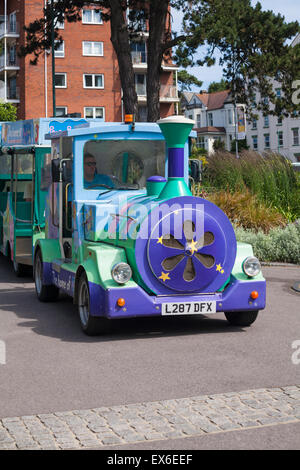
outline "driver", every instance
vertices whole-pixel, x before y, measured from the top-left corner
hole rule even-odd
[[[106,185],[110,187],[115,187],[111,179],[108,175],[102,174],[98,174],[96,171],[97,167],[96,160],[94,156],[88,153],[84,154],[84,188],[88,189],[90,187],[94,185]]]

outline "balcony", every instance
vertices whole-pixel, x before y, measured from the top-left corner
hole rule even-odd
[[[178,93],[177,87],[173,85],[162,85],[160,89],[160,101],[163,102],[179,102]]]
[[[0,71],[5,70],[18,70],[20,67],[19,62],[19,58],[14,54],[7,53],[5,59],[5,54],[0,55]]]
[[[168,103],[175,102],[179,102],[177,87],[175,86],[166,85],[162,85],[160,88],[160,102]],[[138,102],[146,102],[147,96],[146,89],[146,85],[144,84],[136,84],[136,92],[138,96]]]
[[[11,21],[7,18],[5,23],[5,17],[1,15],[0,20],[0,39],[1,39],[5,37],[10,37],[15,38],[19,37],[20,30],[19,25],[17,22]]]

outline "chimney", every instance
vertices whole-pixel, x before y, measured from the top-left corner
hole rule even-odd
[[[159,195],[159,199],[167,199],[182,196],[192,196],[191,192],[184,179],[184,147],[187,139],[191,131],[195,124],[193,120],[188,119],[183,116],[178,115],[174,115],[166,118],[162,119],[157,122],[165,138],[168,149],[168,181]]]

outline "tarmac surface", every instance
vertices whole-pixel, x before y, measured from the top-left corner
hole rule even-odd
[[[76,310],[69,298],[63,297],[58,303],[42,304],[36,299],[32,279],[16,279],[6,259],[0,258],[0,344],[5,346],[5,363],[0,363],[0,448],[66,448],[137,449],[266,448],[297,449],[300,441],[299,406],[300,365],[300,294],[292,290],[291,286],[300,279],[300,266],[264,266],[263,271],[267,280],[267,306],[250,328],[233,327],[228,324],[223,314],[201,317],[134,319],[116,322],[111,334],[101,338],[87,338],[80,330]]]

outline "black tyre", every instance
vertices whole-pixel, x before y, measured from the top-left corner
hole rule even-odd
[[[42,251],[38,250],[35,256],[34,263],[34,271],[33,269],[34,274],[35,288],[38,299],[43,302],[49,302],[57,300],[59,294],[59,290],[56,286],[52,285],[45,285],[43,282],[43,265],[41,252]]]
[[[110,329],[110,322],[107,318],[95,317],[90,314],[90,296],[88,282],[87,278],[85,273],[82,273],[78,285],[78,310],[81,327],[85,334],[89,336],[94,336],[102,334],[108,333]]]
[[[28,275],[29,273],[28,265],[27,267],[26,265],[16,262],[17,261],[13,261],[13,268],[14,272],[17,277],[24,277]]]
[[[256,319],[258,315],[258,311],[244,311],[240,312],[225,312],[225,316],[228,321],[231,325],[238,326],[242,326],[246,327],[251,325]]]

